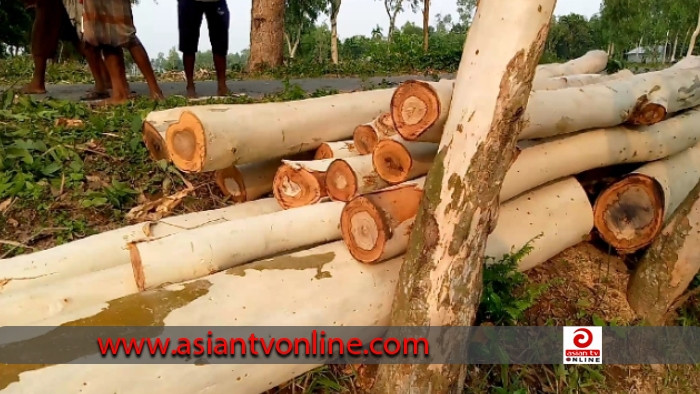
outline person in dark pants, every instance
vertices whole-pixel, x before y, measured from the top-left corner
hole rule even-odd
[[[187,97],[193,98],[197,96],[193,80],[195,57],[197,51],[203,17],[206,17],[209,35],[218,82],[217,93],[220,97],[230,93],[226,84],[226,59],[228,52],[228,35],[230,20],[230,15],[226,0],[178,0],[179,49],[183,54],[184,69],[187,82]]]
[[[91,100],[109,97],[108,89],[111,88],[111,82],[100,53],[92,48],[88,48],[81,42],[72,25],[66,10],[61,0],[25,0],[26,7],[35,7],[35,17],[32,30],[31,51],[34,62],[34,68],[32,80],[20,90],[24,93],[33,94],[46,94],[45,80],[46,68],[48,59],[55,58],[59,41],[66,41],[72,43],[75,47],[86,59],[95,80],[95,90],[80,99]]]

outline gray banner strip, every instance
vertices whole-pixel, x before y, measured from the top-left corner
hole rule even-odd
[[[563,327],[478,327],[175,327],[0,327],[0,364],[187,364],[198,363],[221,364],[283,364],[352,363],[379,364],[383,363],[458,364],[562,364],[563,350]],[[603,327],[602,332],[602,363],[607,364],[694,364],[700,362],[700,327]],[[116,341],[119,337],[144,343],[141,355],[126,355],[122,347],[116,355],[103,356],[100,352],[99,340],[107,350],[107,338]],[[160,347],[167,355],[150,355],[145,339],[149,337],[155,349],[155,339],[160,338],[162,346],[169,337],[169,347]],[[390,351],[400,350],[393,356],[383,352],[385,343]],[[379,336],[382,340],[374,344],[375,355],[369,341]],[[179,338],[186,338],[189,349],[183,343]],[[264,354],[266,347],[272,350],[268,355]],[[294,355],[295,342],[299,355]],[[271,339],[277,340],[270,348]],[[324,349],[323,354],[313,354]],[[342,346],[343,354],[338,354]]]

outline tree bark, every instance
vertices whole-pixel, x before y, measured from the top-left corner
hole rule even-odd
[[[423,50],[427,53],[429,49],[429,32],[430,4],[430,0],[424,0],[423,3],[424,4],[423,9]]]
[[[251,11],[250,52],[248,62],[248,69],[252,72],[260,71],[267,68],[275,68],[282,65],[284,54],[284,24],[285,0],[253,0]]]
[[[520,248],[536,237],[541,236],[531,244],[535,249],[519,262],[519,270],[524,271],[538,265],[564,250],[580,242],[593,229],[593,216],[591,204],[582,186],[572,176],[556,182],[536,188],[501,205],[497,226],[488,238],[485,255],[497,258]],[[425,177],[393,187],[361,196],[349,202],[343,210],[341,217],[341,228],[343,239],[354,258],[363,263],[376,264],[403,254],[407,250],[409,234],[417,213]]]
[[[395,136],[397,132],[390,113],[387,112],[382,114],[370,122],[359,125],[354,129],[353,136],[353,141],[359,153],[363,155],[371,154],[378,141]]]
[[[646,164],[624,178],[605,189],[597,198],[594,209],[596,228],[603,239],[620,253],[633,253],[650,244],[656,238],[671,215],[684,200],[692,188],[700,179],[700,143],[662,160]]]
[[[156,240],[129,243],[131,262],[137,286],[141,291],[154,288],[166,283],[178,283],[195,279],[259,259],[305,247],[307,248],[341,239],[340,224],[340,215],[345,204],[341,202],[328,202],[258,216],[235,221],[229,221]]]
[[[549,137],[594,128],[611,127],[626,123],[637,125],[650,125],[661,121],[668,115],[700,105],[700,95],[694,93],[698,88],[696,80],[700,78],[700,68],[671,67],[661,71],[636,75],[632,77],[588,85],[578,88],[533,91],[524,117],[527,122],[519,136],[519,140]],[[395,118],[398,132],[407,140],[430,142],[439,142],[443,130],[439,127],[432,127],[423,131],[414,130],[409,133],[403,132]],[[449,116],[442,110],[436,125]]]
[[[354,143],[351,139],[346,141],[342,141],[322,143],[315,152],[314,160],[318,160],[336,158],[336,159],[357,156],[361,154],[356,148]]]
[[[282,164],[277,171],[273,180],[273,194],[280,205],[285,209],[295,208],[317,203],[323,198],[327,196],[326,179],[326,173],[330,165],[335,159],[323,159],[325,160],[302,161],[294,161],[284,160]]]
[[[129,265],[130,257],[126,243],[143,239],[160,238],[202,226],[243,218],[248,218],[281,210],[275,199],[269,198],[219,209],[169,217],[155,222],[140,223],[101,233],[38,252],[0,260],[0,294],[5,295],[16,290],[44,286],[62,279],[75,277],[121,265]]]
[[[361,155],[359,156],[334,160],[330,165],[326,173],[326,185],[329,197],[333,200],[346,202],[359,195],[386,187],[388,183],[379,177],[373,165],[372,155]]]
[[[185,107],[180,121],[170,126],[166,134],[166,142],[175,166],[186,172],[202,172],[218,170],[234,165],[251,163],[317,149],[324,142],[351,139],[355,127],[389,111],[389,105],[394,89],[377,90],[339,94],[330,96],[287,102],[221,105],[209,105]]]
[[[697,183],[670,218],[661,235],[656,238],[637,266],[628,283],[627,298],[630,305],[638,315],[653,325],[664,325],[668,314],[674,303],[688,287],[695,276],[700,270],[700,183]]]
[[[331,58],[333,64],[338,64],[339,60],[338,45],[337,20],[341,4],[341,0],[331,0]]]
[[[392,298],[402,260],[398,258],[377,266],[356,264],[341,241],[310,249],[248,264],[192,281],[170,285],[124,297],[108,304],[55,317],[36,324],[40,326],[55,327],[63,324],[73,326],[201,326],[204,322],[211,326],[275,326],[281,324],[292,326],[384,326],[388,324]],[[67,393],[80,392],[149,394],[158,386],[158,391],[177,393],[219,392],[224,393],[260,393],[278,386],[294,377],[319,366],[315,364],[196,364],[86,364],[79,361],[73,364],[45,365],[4,365],[0,372],[0,390],[3,394],[43,392],[50,386],[52,392]],[[76,345],[75,359],[79,359],[82,352],[95,353],[99,350],[94,344]],[[37,339],[51,344],[51,331]]]
[[[390,184],[398,184],[427,174],[432,165],[436,155],[438,144],[417,142],[404,141],[399,138],[382,140],[377,144],[372,154],[372,162],[376,172],[380,178]]]
[[[687,56],[691,56],[693,53],[695,45],[697,38],[700,33],[700,11],[699,9],[698,21],[695,29],[691,36],[688,49]]]
[[[400,273],[400,278],[392,308],[391,325],[398,326],[472,325],[481,294],[481,275],[487,236],[494,229],[499,206],[498,196],[502,179],[515,158],[517,137],[522,125],[522,116],[528,101],[536,66],[542,53],[548,32],[555,1],[495,1],[480,2],[464,48],[444,137],[434,165],[426,179],[426,191],[410,237],[411,244]],[[375,392],[401,392],[442,393],[462,391],[466,365],[403,365],[383,364],[379,366]],[[497,45],[487,44],[495,34],[501,37]],[[453,343],[447,343],[446,354],[456,350]]]

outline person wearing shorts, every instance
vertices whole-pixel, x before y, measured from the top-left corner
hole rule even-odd
[[[229,92],[226,82],[226,59],[228,52],[228,36],[230,20],[230,15],[226,0],[178,0],[179,49],[183,54],[184,69],[187,82],[187,96],[193,98],[197,96],[193,79],[195,58],[198,47],[201,26],[203,18],[206,17],[209,34],[210,43],[212,47],[213,58],[218,81],[217,92],[218,96],[226,96]]]

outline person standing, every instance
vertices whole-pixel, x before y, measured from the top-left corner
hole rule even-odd
[[[35,17],[32,29],[31,46],[31,52],[34,63],[33,79],[21,89],[21,93],[34,94],[46,94],[45,82],[46,70],[48,59],[55,58],[58,47],[59,41],[63,40],[72,43],[81,55],[85,57],[95,82],[94,91],[80,99],[91,100],[109,97],[110,79],[100,53],[92,48],[87,48],[81,41],[72,25],[66,10],[61,0],[24,0],[26,7],[35,7]]]
[[[123,52],[124,47],[129,50],[136,64],[144,76],[149,87],[151,98],[156,100],[163,99],[163,94],[158,84],[146,50],[136,35],[136,29],[133,22],[132,6],[130,0],[63,0],[67,9],[73,8],[78,10],[77,15],[81,15],[81,18],[75,18],[74,23],[86,46],[100,49],[103,53],[105,62],[112,84],[112,97],[106,100],[104,104],[117,104],[125,102],[129,99],[129,87],[126,75]]]
[[[228,52],[228,39],[230,20],[230,15],[226,0],[178,0],[179,49],[183,54],[184,69],[187,83],[186,89],[188,98],[197,97],[193,78],[195,58],[198,47],[201,26],[203,17],[206,17],[209,36],[217,78],[217,95],[224,96],[230,93],[226,84],[226,59]]]

